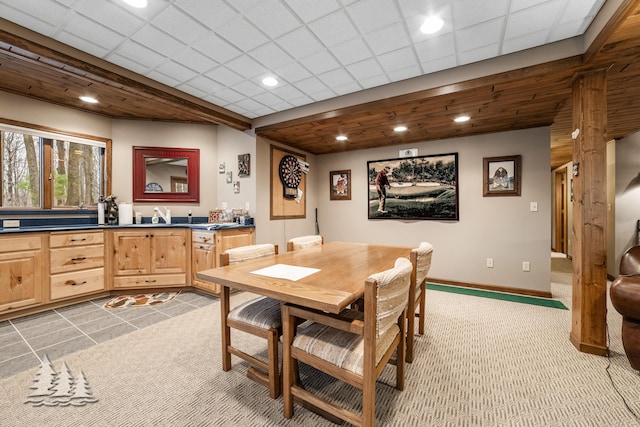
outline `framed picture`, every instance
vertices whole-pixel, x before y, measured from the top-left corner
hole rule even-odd
[[[442,154],[372,161],[367,161],[368,175],[368,219],[406,219],[429,220],[459,220],[458,181],[458,153]]]
[[[506,196],[521,196],[521,155],[514,156],[489,157],[483,159],[483,197]]]
[[[351,170],[341,170],[339,171],[330,171],[330,200],[351,200]]]
[[[244,154],[238,155],[238,175],[239,177],[243,177],[250,176],[250,154],[248,153]]]
[[[209,212],[208,223],[217,223],[224,222],[226,213],[225,210],[221,209],[216,209],[214,210],[210,210]]]
[[[226,173],[226,183],[232,183],[233,181],[232,175],[233,175],[231,171],[230,171]]]

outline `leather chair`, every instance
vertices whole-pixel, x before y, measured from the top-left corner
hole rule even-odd
[[[621,258],[619,275],[614,281],[611,287],[610,292],[611,301],[616,310],[623,316],[622,327],[622,339],[625,352],[631,366],[636,370],[640,370],[640,246],[634,246],[628,250]]]
[[[323,236],[317,235],[309,235],[307,236],[302,236],[293,238],[287,241],[287,251],[289,252],[295,250],[303,249],[308,247],[322,245],[323,243]]]
[[[393,268],[370,276],[365,283],[364,312],[347,309],[336,315],[288,304],[283,306],[283,339],[284,343],[283,360],[284,377],[283,384],[284,418],[292,418],[294,414],[294,401],[314,405],[323,412],[357,426],[373,427],[375,420],[376,381],[387,363],[393,362],[392,357],[396,351],[396,390],[404,390],[406,310],[411,283],[412,263],[406,258],[398,258]],[[298,361],[306,364],[362,390],[362,414],[354,413],[337,405],[325,398],[306,390],[296,379],[296,367]],[[311,320],[312,324],[303,329],[295,330],[301,320]]]
[[[248,377],[267,387],[271,398],[276,399],[281,395],[281,375],[279,367],[278,347],[282,328],[280,301],[266,297],[260,297],[244,303],[232,309],[228,314],[223,339],[223,370],[228,371],[231,367],[231,355],[234,355],[246,361],[251,365],[246,372]],[[278,246],[271,244],[259,244],[230,249],[221,254],[220,261],[222,266],[278,254]],[[236,329],[267,340],[268,353],[266,362],[235,347],[231,341],[231,329]]]

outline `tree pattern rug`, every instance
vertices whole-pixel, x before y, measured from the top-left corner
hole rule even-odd
[[[163,292],[161,293],[125,295],[118,296],[110,300],[104,304],[104,308],[136,307],[139,306],[150,306],[165,303],[173,299],[179,292]]]

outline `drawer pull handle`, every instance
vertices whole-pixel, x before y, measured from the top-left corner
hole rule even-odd
[[[80,239],[73,239],[69,240],[72,242],[76,242],[80,241],[80,242],[88,240],[86,238],[82,238]]]
[[[75,286],[78,285],[83,285],[87,283],[87,281],[78,282],[69,280],[71,281],[69,281],[66,282],[67,285]]]
[[[77,261],[81,261],[86,260],[86,257],[75,257],[77,258],[73,258],[70,260],[75,262]]]
[[[145,280],[146,283],[154,283],[158,280],[152,279],[150,280]]]

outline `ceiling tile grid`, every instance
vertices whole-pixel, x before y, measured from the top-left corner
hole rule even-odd
[[[0,0],[1,17],[120,66],[250,118],[254,118],[302,105],[538,46],[583,34],[605,0],[221,0],[148,0],[148,8],[136,9],[118,0],[89,1],[83,0]],[[443,29],[435,35],[423,35],[419,30],[422,21],[433,12],[446,20]],[[273,88],[264,87],[260,80],[268,74],[278,78],[280,84]]]

